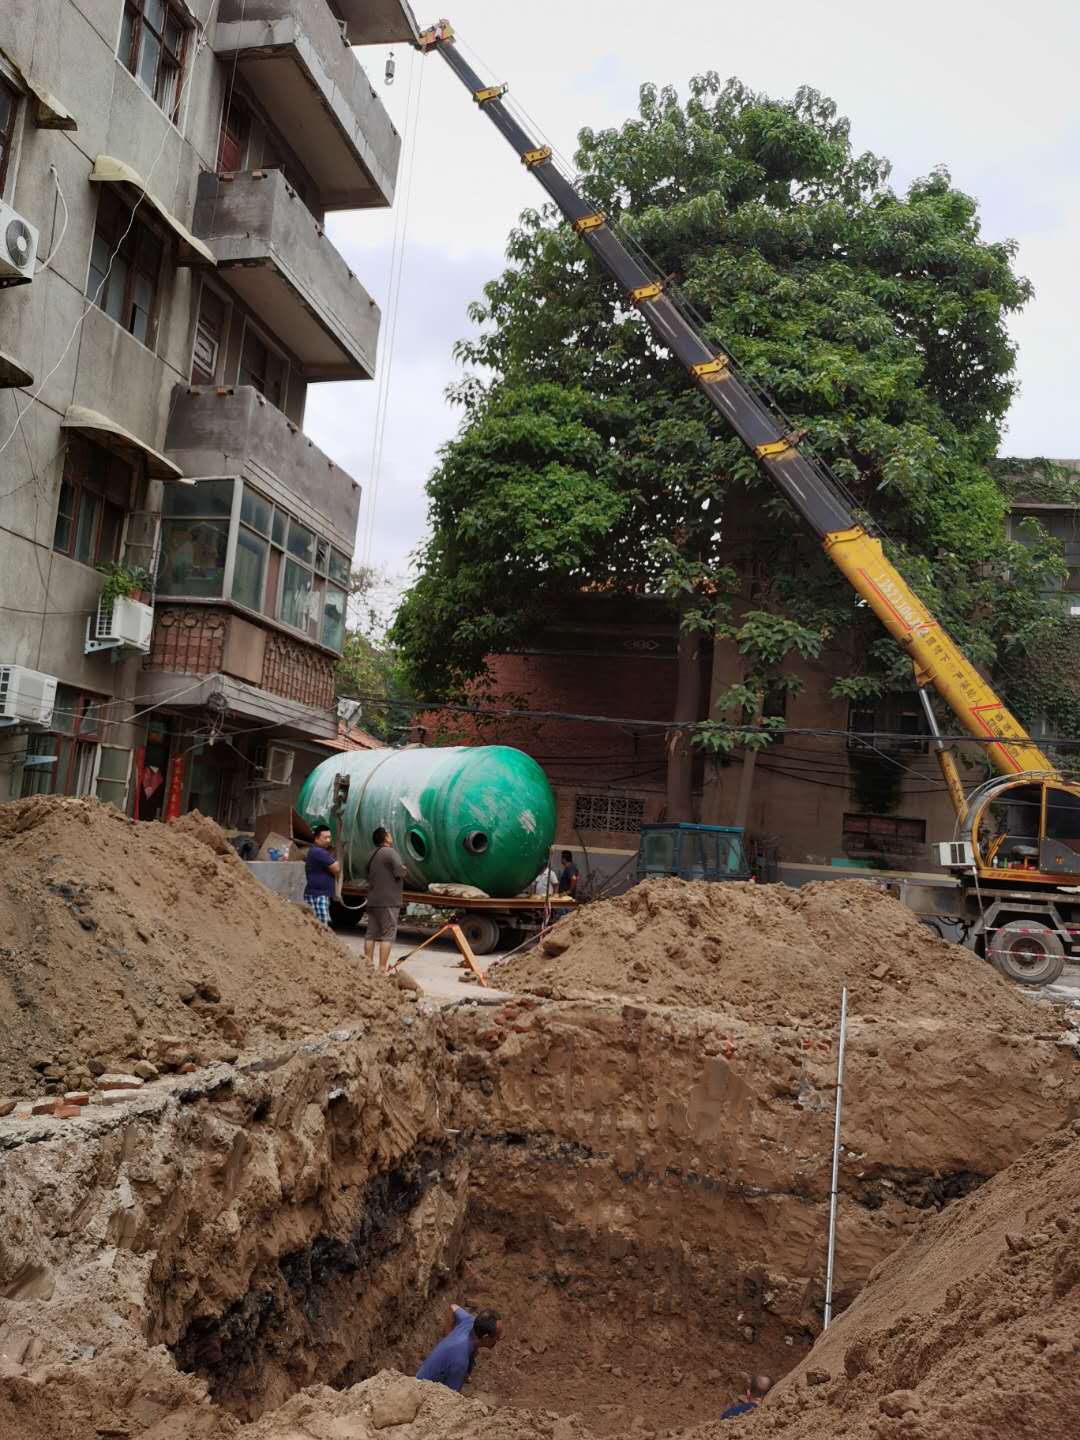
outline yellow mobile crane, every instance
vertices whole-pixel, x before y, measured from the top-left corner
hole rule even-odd
[[[1080,953],[1080,786],[1068,783],[886,557],[880,540],[860,523],[840,481],[817,459],[802,452],[788,422],[759,387],[741,376],[733,358],[710,345],[683,307],[678,296],[623,243],[610,223],[556,165],[551,149],[531,136],[506,103],[507,85],[486,85],[459,51],[451,24],[444,19],[420,34],[414,44],[424,55],[437,50],[587,246],[650,325],[658,341],[676,357],[708,402],[721,414],[797,512],[820,537],[827,554],[911,658],[917,687],[957,817],[954,841],[938,846],[938,859],[955,877],[938,885],[903,884],[902,898],[945,933],[947,921],[960,926],[964,941],[1021,983],[1042,985],[1058,978],[1068,953]],[[951,751],[943,741],[928,691],[933,686],[969,734],[983,745],[997,775],[966,795]]]

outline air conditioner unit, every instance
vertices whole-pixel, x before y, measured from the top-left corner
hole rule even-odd
[[[151,606],[127,597],[117,597],[111,600],[100,600],[96,613],[87,620],[85,654],[91,654],[106,650],[118,651],[131,650],[144,654],[150,650],[153,621],[153,610]]]
[[[27,725],[48,726],[52,719],[58,682],[55,677],[14,665],[0,665],[0,726]]]
[[[0,284],[10,285],[33,281],[37,253],[38,231],[6,204],[0,201]]]
[[[964,841],[953,841],[951,842],[938,842],[934,848],[937,853],[937,860],[939,864],[947,868],[957,868],[970,869],[975,865],[975,858],[973,848],[970,842]]]
[[[295,756],[295,752],[280,746],[269,745],[267,750],[265,772],[265,780],[270,783],[283,786],[288,785],[291,780]]]

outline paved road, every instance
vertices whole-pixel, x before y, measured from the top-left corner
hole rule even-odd
[[[462,983],[462,976],[469,974],[468,970],[458,968],[461,957],[456,948],[448,941],[439,940],[434,942],[401,967],[418,981],[427,995],[440,1000],[466,998],[472,995],[499,996],[502,992],[482,988],[476,983]],[[401,935],[391,949],[392,963],[407,954],[422,942],[423,935]],[[364,938],[362,932],[338,931],[339,938],[362,959]],[[503,952],[497,951],[477,959],[479,968],[485,972]]]

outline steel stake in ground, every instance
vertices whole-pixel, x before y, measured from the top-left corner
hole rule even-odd
[[[843,1090],[843,1080],[846,1034],[847,991],[845,986],[842,991],[836,1089],[834,1132],[830,1200],[826,1289],[823,1322],[823,1330],[829,1326],[832,1316],[833,1289],[838,1192],[838,1180]]]

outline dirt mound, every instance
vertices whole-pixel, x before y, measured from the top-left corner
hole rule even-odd
[[[949,1013],[954,1019],[973,1018],[982,1028],[995,1023],[1039,1029],[1038,1012],[1010,984],[968,950],[938,940],[904,905],[863,881],[828,881],[793,889],[781,885],[723,884],[657,879],[643,882],[622,896],[583,908],[557,925],[538,949],[492,969],[495,985],[564,999],[595,992],[630,995],[666,1005],[707,1006],[757,1023],[796,1017],[830,1024],[836,1015],[841,987],[847,985],[852,1013],[902,1019],[914,1013]]]
[[[880,1268],[861,1295],[762,1407],[749,1432],[795,1440],[903,1436],[905,1440],[1031,1435],[1053,1439],[1077,1434],[1075,1411],[1080,1392],[1080,1138],[1080,1121],[1051,1137],[976,1192],[931,1220]],[[697,1440],[727,1440],[726,1426],[692,1432]]]
[[[398,988],[363,971],[349,951],[302,909],[270,893],[253,878],[213,822],[196,815],[174,824],[138,824],[97,800],[36,797],[0,807],[0,1093],[23,1094],[87,1085],[96,1066],[112,1070],[188,1049],[196,1060],[228,1057],[266,1041],[333,1029],[374,997],[394,1012],[405,1003]]]

